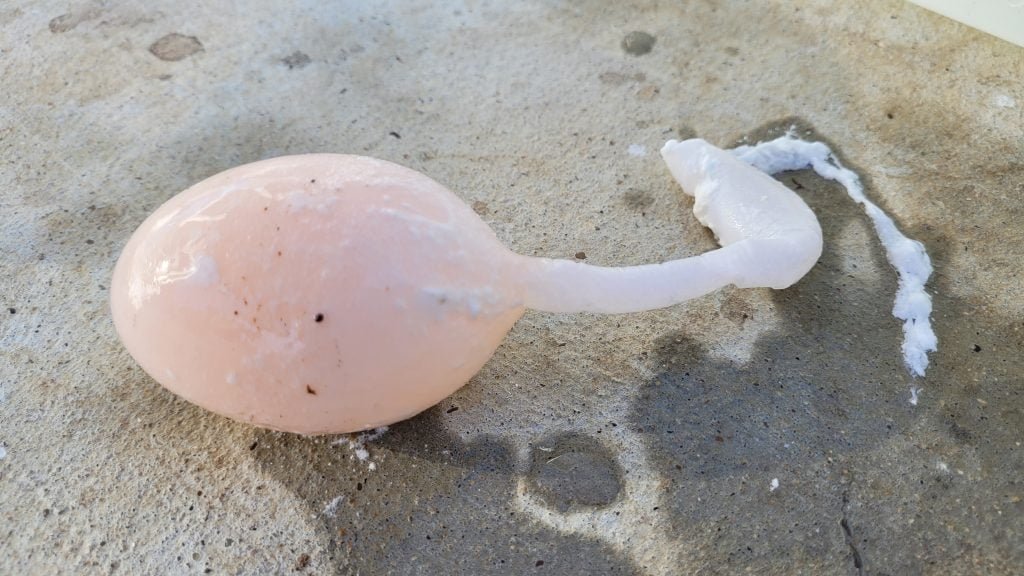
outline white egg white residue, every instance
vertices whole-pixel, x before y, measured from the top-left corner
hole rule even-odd
[[[890,263],[898,274],[898,287],[892,314],[903,322],[904,339],[902,349],[905,364],[914,376],[924,376],[928,363],[928,352],[937,351],[937,338],[931,326],[932,301],[924,287],[933,271],[930,259],[922,243],[907,237],[900,232],[892,218],[865,196],[863,187],[857,174],[844,167],[825,143],[804,141],[788,134],[777,139],[752,146],[741,146],[731,150],[738,158],[769,174],[811,167],[819,176],[841,184],[853,200],[862,206],[872,221]],[[916,405],[917,393],[914,389],[911,403]]]
[[[640,144],[630,144],[627,149],[628,154],[633,157],[641,157],[646,156],[647,152],[646,147]]]
[[[4,459],[6,457],[7,453],[6,447],[0,445],[0,460]]]
[[[322,514],[328,517],[332,518],[336,517],[338,506],[345,500],[345,496],[341,495],[336,497],[326,504],[323,510],[322,509]]]
[[[919,395],[921,391],[921,389],[917,387],[912,386],[910,389],[910,394],[909,403],[915,407],[918,403],[919,399]]]
[[[384,426],[356,435],[348,435],[332,442],[332,445],[341,446],[345,446],[352,451],[353,457],[362,462],[368,460],[370,456],[369,450],[366,448],[366,444],[376,440],[383,436],[388,430],[388,426]],[[376,470],[376,463],[370,461],[367,467],[371,471]]]

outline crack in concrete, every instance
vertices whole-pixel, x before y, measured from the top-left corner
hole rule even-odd
[[[847,516],[847,512],[849,501],[849,494],[848,490],[844,490],[842,497],[842,505],[841,509],[842,515],[840,524],[845,534],[845,541],[852,551],[854,566],[857,568],[858,576],[865,576],[864,563],[859,550],[856,545],[855,541]]]

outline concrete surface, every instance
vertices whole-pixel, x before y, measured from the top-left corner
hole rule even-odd
[[[1024,51],[900,1],[489,2],[276,2],[114,1],[11,1],[0,8],[0,422],[0,573],[7,574],[731,574],[1024,574],[1024,398],[1022,387],[1024,160]],[[838,188],[802,171],[782,177],[817,210],[828,242],[822,260],[802,283],[782,292],[730,289],[663,311],[614,317],[527,314],[484,370],[458,394],[367,445],[369,459],[358,460],[345,438],[305,438],[262,431],[206,413],[166,393],[137,368],[115,338],[106,303],[110,270],[129,233],[159,204],[194,181],[237,164],[287,153],[326,151],[363,153],[407,164],[453,187],[519,252],[625,265],[697,253],[714,247],[654,152],[666,138],[697,134],[722,146],[775,133],[794,124],[832,143],[909,236],[925,242],[937,268],[931,284],[940,349],[926,377],[913,383],[900,361],[900,325],[889,313],[896,280],[865,217]],[[907,403],[911,383],[924,388],[918,406]],[[629,155],[630,144],[646,146],[647,156]]]

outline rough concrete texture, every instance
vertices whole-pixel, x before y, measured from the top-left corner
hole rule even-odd
[[[1024,51],[901,1],[496,2],[248,2],[237,11],[215,1],[11,1],[0,6],[0,306],[0,574],[239,574],[1019,574],[1024,572],[1023,398],[1024,290],[1019,271],[1024,252]],[[665,139],[696,134],[724,146],[777,133],[793,124],[831,143],[908,235],[925,242],[937,269],[931,283],[940,348],[925,378],[913,382],[901,364],[899,322],[889,314],[896,282],[866,217],[838,187],[804,171],[780,176],[818,212],[826,237],[825,255],[804,281],[785,291],[727,289],[673,309],[619,316],[527,314],[484,370],[456,395],[367,445],[369,459],[356,459],[345,438],[306,438],[254,429],[194,408],[160,388],[136,366],[115,338],[107,307],[108,278],[121,246],[147,214],[190,183],[237,164],[288,153],[327,151],[369,154],[411,166],[452,187],[519,252],[621,265],[696,254],[715,246],[655,153]],[[924,388],[918,406],[907,403],[912,383]]]

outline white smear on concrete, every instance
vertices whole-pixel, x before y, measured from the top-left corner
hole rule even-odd
[[[769,490],[770,492],[774,492],[777,488],[778,489],[780,484],[778,478],[773,478],[770,483]]]
[[[634,144],[629,145],[627,149],[628,154],[633,157],[641,157],[646,156],[647,152],[646,147],[640,144]]]
[[[336,497],[327,504],[323,509],[322,514],[331,518],[336,517],[338,506],[344,501],[345,495]]]
[[[898,287],[892,314],[903,321],[904,339],[902,349],[905,364],[914,376],[924,376],[928,363],[927,353],[937,350],[937,338],[931,326],[930,317],[932,309],[931,298],[924,287],[932,272],[930,260],[923,244],[907,237],[900,232],[892,218],[867,198],[857,174],[843,167],[825,143],[803,141],[788,134],[775,140],[751,146],[740,146],[732,152],[742,160],[769,174],[811,167],[821,177],[840,183],[853,200],[862,206],[872,221],[890,263],[898,274]]]
[[[922,392],[920,388],[912,386],[910,389],[910,396],[909,403],[914,406],[918,405],[919,397],[919,393]]]
[[[369,450],[365,447],[367,443],[377,440],[387,432],[388,426],[383,426],[370,431],[356,435],[352,435],[335,440],[332,445],[339,446],[337,445],[345,446],[352,451],[353,457],[362,462],[367,461],[370,456]],[[376,470],[376,464],[371,461],[368,465],[369,470],[373,471]]]
[[[363,442],[371,442],[376,440],[383,436],[388,430],[388,426],[383,426],[375,429],[370,432],[366,432],[359,435],[360,440]]]
[[[995,107],[1002,108],[1016,108],[1016,100],[1011,96],[1003,94],[997,94],[992,99],[992,103]]]
[[[0,445],[0,460],[4,459],[5,458],[7,454],[7,450],[5,446]]]
[[[938,461],[936,466],[938,470],[945,473],[949,473],[950,471],[949,467],[946,463],[942,461]]]

